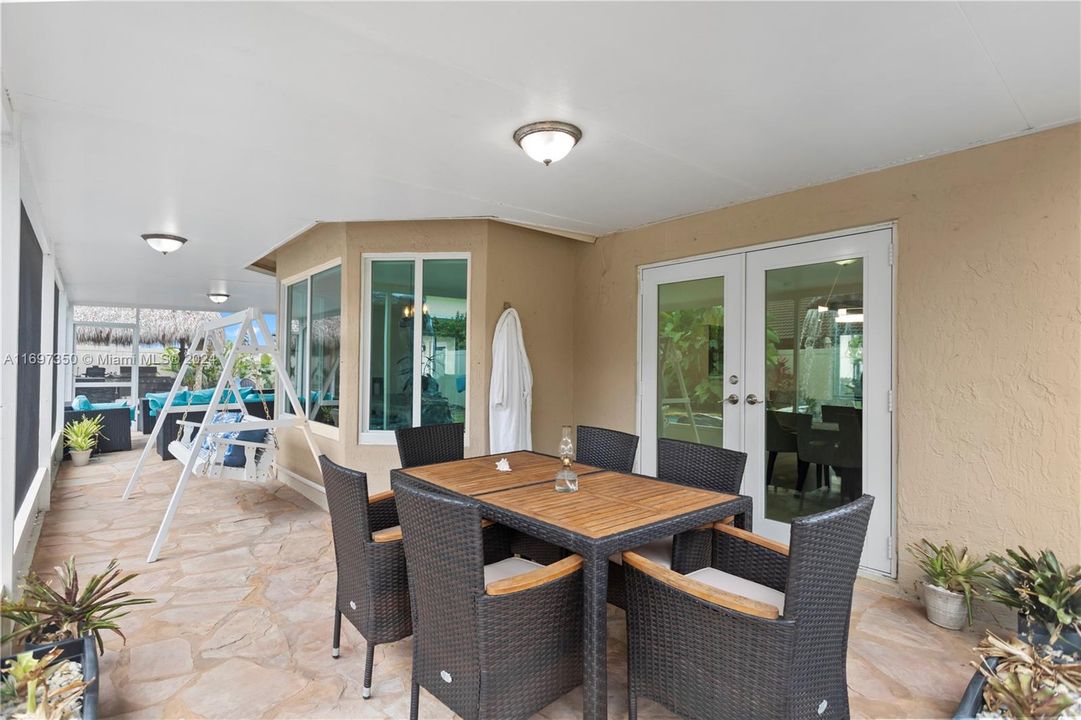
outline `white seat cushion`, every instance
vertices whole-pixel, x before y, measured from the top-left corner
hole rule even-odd
[[[721,590],[772,605],[783,615],[784,610],[785,594],[773,589],[738,576],[711,568],[705,568],[685,575],[688,577]]]
[[[667,568],[671,568],[671,563],[673,547],[673,538],[670,536],[646,544],[635,548],[632,551],[655,563]],[[622,553],[617,553],[610,556],[610,560],[620,565],[622,564]]]
[[[486,586],[491,583],[535,570],[544,566],[529,560],[517,557],[511,557],[506,559],[484,566],[484,581]]]

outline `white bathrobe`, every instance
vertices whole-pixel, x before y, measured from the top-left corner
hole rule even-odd
[[[532,374],[524,343],[519,316],[512,307],[503,312],[495,328],[492,345],[492,370],[489,407],[490,443],[489,452],[493,454],[532,449],[531,418],[532,392]]]

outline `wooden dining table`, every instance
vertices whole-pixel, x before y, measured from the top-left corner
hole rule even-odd
[[[579,554],[583,560],[583,716],[592,720],[607,717],[607,612],[608,556],[734,515],[736,526],[750,530],[752,502],[748,497],[715,492],[657,480],[645,476],[613,472],[581,464],[573,465],[579,476],[579,490],[573,493],[555,492],[554,477],[561,464],[559,458],[538,453],[521,451],[392,471],[392,477],[403,476],[452,494],[471,498],[481,506],[481,516]],[[499,472],[495,462],[506,457],[512,470]]]

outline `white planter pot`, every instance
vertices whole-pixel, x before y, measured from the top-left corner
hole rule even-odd
[[[923,588],[923,598],[926,610],[926,614],[929,621],[941,627],[953,630],[958,630],[965,626],[967,619],[967,613],[964,595],[947,590],[925,582]]]
[[[86,466],[89,462],[92,450],[86,450],[80,451],[70,450],[70,455],[73,466]]]

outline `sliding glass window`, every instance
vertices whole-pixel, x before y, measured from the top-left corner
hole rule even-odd
[[[395,256],[382,259],[376,254],[365,263],[367,298],[364,328],[366,406],[363,431],[371,442],[390,442],[391,435],[379,435],[401,427],[465,422],[466,410],[468,279],[468,256]]]
[[[341,295],[341,267],[337,266],[312,275],[308,278],[288,286],[286,293],[288,325],[287,354],[287,368],[301,402],[311,420],[335,427],[339,426],[340,382]]]

